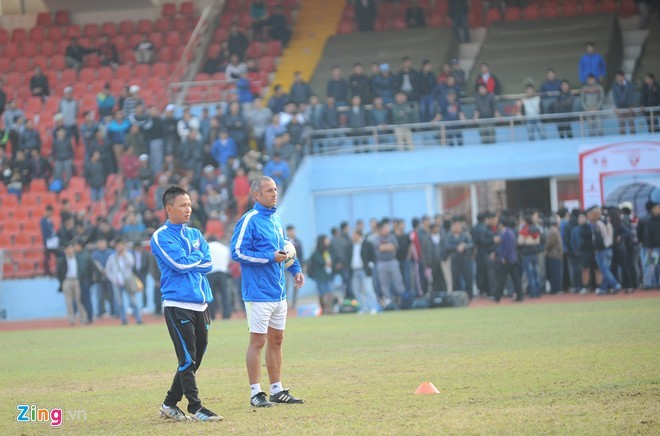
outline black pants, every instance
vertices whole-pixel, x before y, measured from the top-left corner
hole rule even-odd
[[[466,254],[456,254],[452,256],[451,268],[452,272],[452,284],[453,288],[452,291],[461,290],[465,290],[471,300],[473,296],[473,276],[471,259]],[[465,285],[465,289],[461,289],[461,277],[463,280]]]
[[[188,412],[196,413],[202,405],[198,395],[198,390],[195,378],[196,370],[199,368],[208,343],[208,329],[210,325],[210,319],[208,310],[201,312],[173,307],[166,307],[164,310],[167,327],[175,349],[179,365],[171,386],[165,399],[164,404],[171,407],[176,405],[185,396],[189,401]]]
[[[498,266],[498,282],[494,298],[496,301],[500,301],[506,283],[507,277],[511,277],[512,282],[517,301],[523,299],[522,291],[520,269],[518,264],[500,263]]]
[[[479,252],[476,257],[476,283],[481,295],[485,295],[492,296],[497,284],[496,280],[495,265],[494,261],[490,259],[489,253],[483,253]]]

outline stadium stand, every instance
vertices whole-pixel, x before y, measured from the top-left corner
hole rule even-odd
[[[446,62],[457,54],[457,42],[452,38],[450,29],[409,29],[386,31],[380,32],[376,40],[371,33],[360,33],[348,35],[337,35],[329,39],[326,45],[323,56],[316,68],[311,83],[312,89],[324,96],[327,82],[330,77],[331,68],[335,65],[342,67],[344,78],[348,77],[355,62],[361,62],[367,71],[370,62],[388,63],[392,72],[396,73],[400,67],[402,56],[411,56],[417,69],[422,59],[430,59],[437,71],[442,63]]]
[[[646,42],[643,48],[642,55],[638,63],[635,74],[635,81],[640,83],[647,72],[660,72],[660,23],[654,22],[649,27],[649,33],[647,37]]]
[[[523,91],[525,85],[531,81],[537,88],[544,81],[546,68],[553,67],[562,78],[567,78],[575,88],[579,86],[577,71],[578,60],[584,51],[584,44],[588,41],[594,42],[598,50],[606,60],[608,76],[605,83],[610,84],[614,73],[621,65],[622,54],[621,33],[616,17],[611,14],[592,15],[588,20],[578,17],[566,17],[548,20],[529,22],[498,22],[489,27],[487,38],[475,62],[475,67],[483,62],[489,63],[493,72],[500,80],[503,94],[515,94]],[[470,77],[470,83],[474,83],[479,71],[476,67]],[[474,94],[474,86],[470,86],[467,91]]]

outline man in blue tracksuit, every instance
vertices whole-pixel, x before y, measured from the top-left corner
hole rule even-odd
[[[282,350],[287,311],[285,284],[285,261],[288,257],[283,250],[286,239],[280,217],[276,214],[277,194],[277,186],[271,177],[260,176],[253,181],[251,189],[256,205],[237,222],[231,242],[232,258],[241,264],[242,278],[242,297],[245,303],[250,335],[250,343],[247,351],[246,362],[251,392],[250,403],[253,407],[271,407],[273,402],[290,404],[303,403],[303,401],[290,395],[289,390],[282,387],[281,378]],[[270,399],[260,388],[261,364],[261,351],[266,345],[266,364],[270,381]],[[294,286],[300,288],[305,284],[300,264],[297,259],[288,269],[294,276]]]
[[[163,193],[163,205],[167,213],[168,221],[154,233],[151,239],[151,248],[161,272],[161,292],[165,318],[169,333],[174,345],[179,365],[170,389],[160,409],[162,417],[180,421],[190,419],[200,421],[220,421],[222,417],[203,407],[198,395],[195,375],[207,347],[210,318],[207,308],[209,302],[214,300],[206,275],[212,268],[210,251],[207,243],[199,230],[187,226],[192,211],[190,198],[187,192],[179,186],[171,186]],[[189,417],[176,405],[185,395],[189,403],[188,407]]]

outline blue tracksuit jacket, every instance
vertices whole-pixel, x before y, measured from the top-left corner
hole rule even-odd
[[[191,228],[184,224],[173,224],[168,221],[161,227],[155,231],[151,239],[151,248],[161,272],[161,288],[162,300],[166,300],[201,304],[213,302],[213,295],[206,274],[212,270],[212,261],[209,248],[199,229]]]
[[[287,239],[282,228],[281,220],[275,208],[269,209],[256,202],[253,209],[247,212],[237,223],[231,241],[231,248],[232,258],[241,264],[242,276],[242,297],[245,302],[278,302],[286,299],[285,284],[285,268],[284,263],[274,263],[274,252],[283,249],[284,243]],[[293,274],[301,273],[301,267],[297,259],[288,270]]]

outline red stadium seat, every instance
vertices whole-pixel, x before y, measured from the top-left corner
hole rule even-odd
[[[27,114],[33,114],[40,113],[43,107],[43,100],[39,97],[31,97],[25,102],[25,106],[24,109]]]
[[[149,38],[156,48],[156,50],[160,50],[162,48],[163,44],[163,33],[159,32],[154,32],[150,34]]]
[[[159,78],[166,77],[169,75],[169,66],[167,63],[161,62],[156,62],[152,67],[152,75]]]
[[[46,183],[44,179],[33,179],[30,184],[29,186],[30,192],[37,193],[45,193],[48,191]]]
[[[19,43],[27,40],[27,33],[25,29],[21,28],[15,28],[12,32],[11,37],[11,41]]]
[[[90,83],[94,81],[96,77],[96,70],[91,68],[85,67],[80,70],[78,79],[82,82],[86,83]]]
[[[214,33],[213,41],[217,43],[219,43],[223,41],[228,39],[228,28],[224,27],[220,27],[222,28],[217,28]]]
[[[187,17],[178,17],[174,19],[173,26],[174,30],[182,33],[188,31],[189,27],[188,21]]]
[[[266,53],[267,53],[272,56],[278,56],[281,54],[282,50],[282,46],[280,41],[268,41],[267,44],[266,49]]]
[[[275,63],[275,58],[271,56],[264,56],[260,61],[260,66],[262,70],[269,72],[269,73],[274,71],[276,66]]]
[[[164,17],[172,17],[176,15],[176,5],[173,3],[164,3],[162,7],[162,11],[161,15]]]
[[[60,39],[57,44],[56,53],[65,54],[66,50],[66,49],[70,43],[71,42],[67,39]]]
[[[169,31],[165,39],[165,45],[172,47],[176,47],[181,45],[182,44],[181,39],[180,33],[179,33],[175,31]]]
[[[65,86],[71,86],[75,84],[77,80],[77,77],[76,70],[69,68],[65,69],[61,72],[61,80],[60,78],[61,83]]]
[[[541,14],[544,19],[553,19],[558,17],[559,13],[555,4],[548,3],[543,6]]]
[[[44,41],[45,37],[45,31],[43,27],[38,26],[33,28],[29,31],[29,40],[35,43],[40,43]]]
[[[1,196],[0,197],[0,205],[4,208],[16,208],[18,205],[18,200],[16,196],[14,195],[9,194],[5,194]]]
[[[187,1],[186,2],[182,2],[179,7],[179,11],[180,15],[188,16],[192,16],[194,13],[194,6],[193,2]]]
[[[89,23],[84,25],[82,33],[85,37],[92,38],[97,37],[100,33],[98,25],[95,23]]]
[[[102,67],[97,70],[97,79],[101,81],[106,82],[110,81],[114,76],[114,71],[109,67]]]
[[[591,15],[597,13],[597,8],[595,2],[584,2],[582,6],[582,14],[587,15]]]
[[[74,25],[69,25],[66,29],[65,36],[70,39],[71,38],[76,37],[80,38],[82,36],[82,32],[81,31],[80,26]],[[82,42],[81,45],[83,45]]]
[[[55,69],[53,70],[59,71],[63,70],[66,68],[66,64],[65,57],[62,55],[57,54],[53,56],[52,55],[50,62],[50,68]]]
[[[116,23],[112,22],[104,22],[101,26],[101,30],[102,34],[109,35],[107,36],[113,37],[118,34],[117,33],[117,28]]]
[[[206,226],[206,234],[220,238],[224,236],[225,231],[223,223],[219,220],[208,220]]]
[[[65,26],[70,24],[70,16],[68,11],[66,11],[60,10],[55,13],[55,18],[54,23],[59,26]]]
[[[605,13],[615,13],[616,11],[616,4],[614,0],[603,0],[601,3],[600,8],[600,12]]]
[[[52,22],[52,18],[50,13],[48,12],[41,12],[37,15],[36,24],[38,26],[49,26]]]
[[[165,63],[169,63],[174,61],[174,54],[172,48],[164,45],[158,53],[158,60]]]
[[[9,35],[6,29],[4,29],[0,28],[0,44],[5,44],[7,43],[9,39]]]
[[[134,50],[130,49],[127,49],[129,50],[125,50],[121,55],[121,58],[123,62],[127,63],[131,63],[131,64],[136,62]]]
[[[42,42],[39,46],[39,53],[43,54],[45,56],[49,57],[53,55],[55,51],[55,47],[52,41],[47,39]]]
[[[171,30],[171,23],[170,19],[165,17],[160,17],[162,18],[158,18],[155,22],[155,30],[159,32],[166,32],[170,30]]]
[[[121,53],[122,52],[127,49],[128,45],[126,36],[121,34],[114,36],[112,39],[113,44],[115,44],[117,51]]]
[[[538,6],[534,5],[529,5],[524,11],[524,16],[525,20],[536,20],[540,18],[540,12]]]
[[[28,57],[32,57],[36,55],[37,51],[37,47],[35,43],[31,41],[26,41],[22,44],[21,53],[22,55]]]
[[[138,44],[142,41],[142,35],[137,33],[129,36],[128,41],[128,47],[131,48],[135,47]],[[155,35],[159,35],[159,33],[155,33]]]
[[[132,76],[132,71],[130,66],[128,65],[119,65],[115,71],[115,76],[117,79],[121,79],[125,81],[129,80]]]
[[[63,37],[62,29],[59,27],[50,27],[48,30],[48,39],[54,42],[57,41],[61,40]]]
[[[0,73],[7,73],[10,71],[11,67],[11,63],[10,59],[6,58],[7,57],[0,56]]]
[[[521,13],[520,9],[517,7],[510,7],[506,9],[505,17],[506,21],[517,21],[520,19]]]
[[[137,26],[137,31],[141,34],[147,33],[147,34],[152,32],[153,28],[153,21],[145,19],[143,19],[138,21]]]
[[[8,87],[13,88],[15,88],[20,87],[25,79],[25,75],[19,73],[15,71],[12,71],[5,75],[5,83]]]
[[[32,58],[32,67],[39,66],[40,66],[42,70],[47,70],[48,68],[48,59],[46,56],[42,55],[37,55]]]
[[[25,57],[20,57],[15,60],[14,65],[14,70],[19,73],[26,73],[31,69],[30,60],[29,58]]]
[[[139,78],[143,78],[145,79],[149,77],[151,73],[150,70],[150,65],[144,64],[137,64],[133,69],[133,77]]]
[[[130,20],[124,20],[119,23],[119,32],[125,35],[130,35],[134,33],[135,31],[135,22],[134,22]]]
[[[633,0],[623,0],[623,1],[620,6],[620,15],[624,16],[625,17],[629,17],[635,15],[637,12],[636,2]]]
[[[486,19],[486,24],[489,25],[495,22],[501,21],[502,17],[500,12],[499,9],[495,8],[490,8],[488,11]]]

